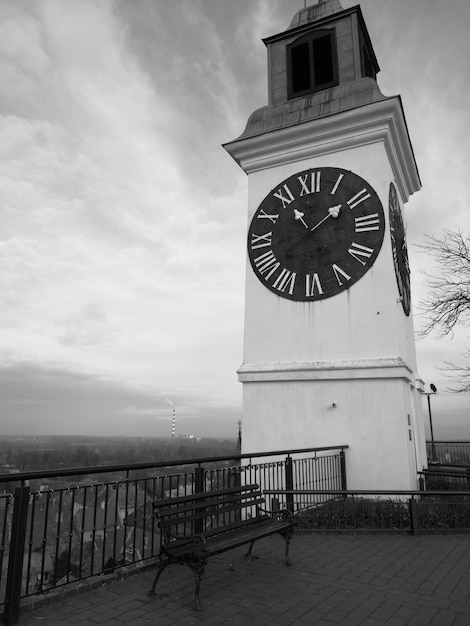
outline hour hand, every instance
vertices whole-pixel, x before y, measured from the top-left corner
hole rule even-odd
[[[301,212],[296,209],[294,209],[294,218],[296,221],[300,221],[305,227],[305,228],[309,229],[309,228],[304,219],[304,213]]]

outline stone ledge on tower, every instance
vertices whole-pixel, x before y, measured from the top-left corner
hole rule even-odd
[[[366,77],[360,80],[302,97],[293,99],[278,105],[266,106],[256,110],[250,115],[245,129],[239,139],[255,136],[277,129],[299,124],[304,122],[350,110],[387,99],[379,90],[377,83],[374,79]]]
[[[377,358],[305,362],[260,363],[250,364],[243,364],[237,371],[240,382],[262,382],[286,380],[294,381],[313,380],[392,379],[402,379],[418,387],[422,387],[422,381],[416,378],[411,367],[400,358],[392,357],[388,358]]]

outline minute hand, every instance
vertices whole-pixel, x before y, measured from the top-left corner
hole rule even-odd
[[[296,247],[304,241],[309,238],[310,234],[320,226],[324,222],[330,217],[337,218],[339,214],[342,205],[337,205],[328,209],[328,214],[313,227],[306,234],[293,244],[290,248],[286,250],[285,254],[288,256]]]
[[[312,232],[322,224],[323,222],[329,218],[331,214],[329,213],[319,222],[312,228],[311,227],[310,232]]]

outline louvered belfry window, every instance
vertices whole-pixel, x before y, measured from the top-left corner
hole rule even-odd
[[[335,38],[333,30],[321,30],[301,37],[288,47],[288,97],[292,98],[336,85],[338,81]]]

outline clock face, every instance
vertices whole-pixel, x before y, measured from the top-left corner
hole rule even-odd
[[[410,313],[410,273],[405,233],[401,210],[395,185],[391,182],[389,193],[389,210],[390,230],[393,258],[398,288],[404,312],[408,316]]]
[[[385,224],[383,208],[379,198],[369,183],[351,171],[330,167],[322,167],[299,172],[283,181],[268,194],[255,213],[248,231],[248,253],[253,270],[263,285],[277,295],[295,301],[316,301],[336,295],[348,289],[371,268],[380,250],[383,241]]]

